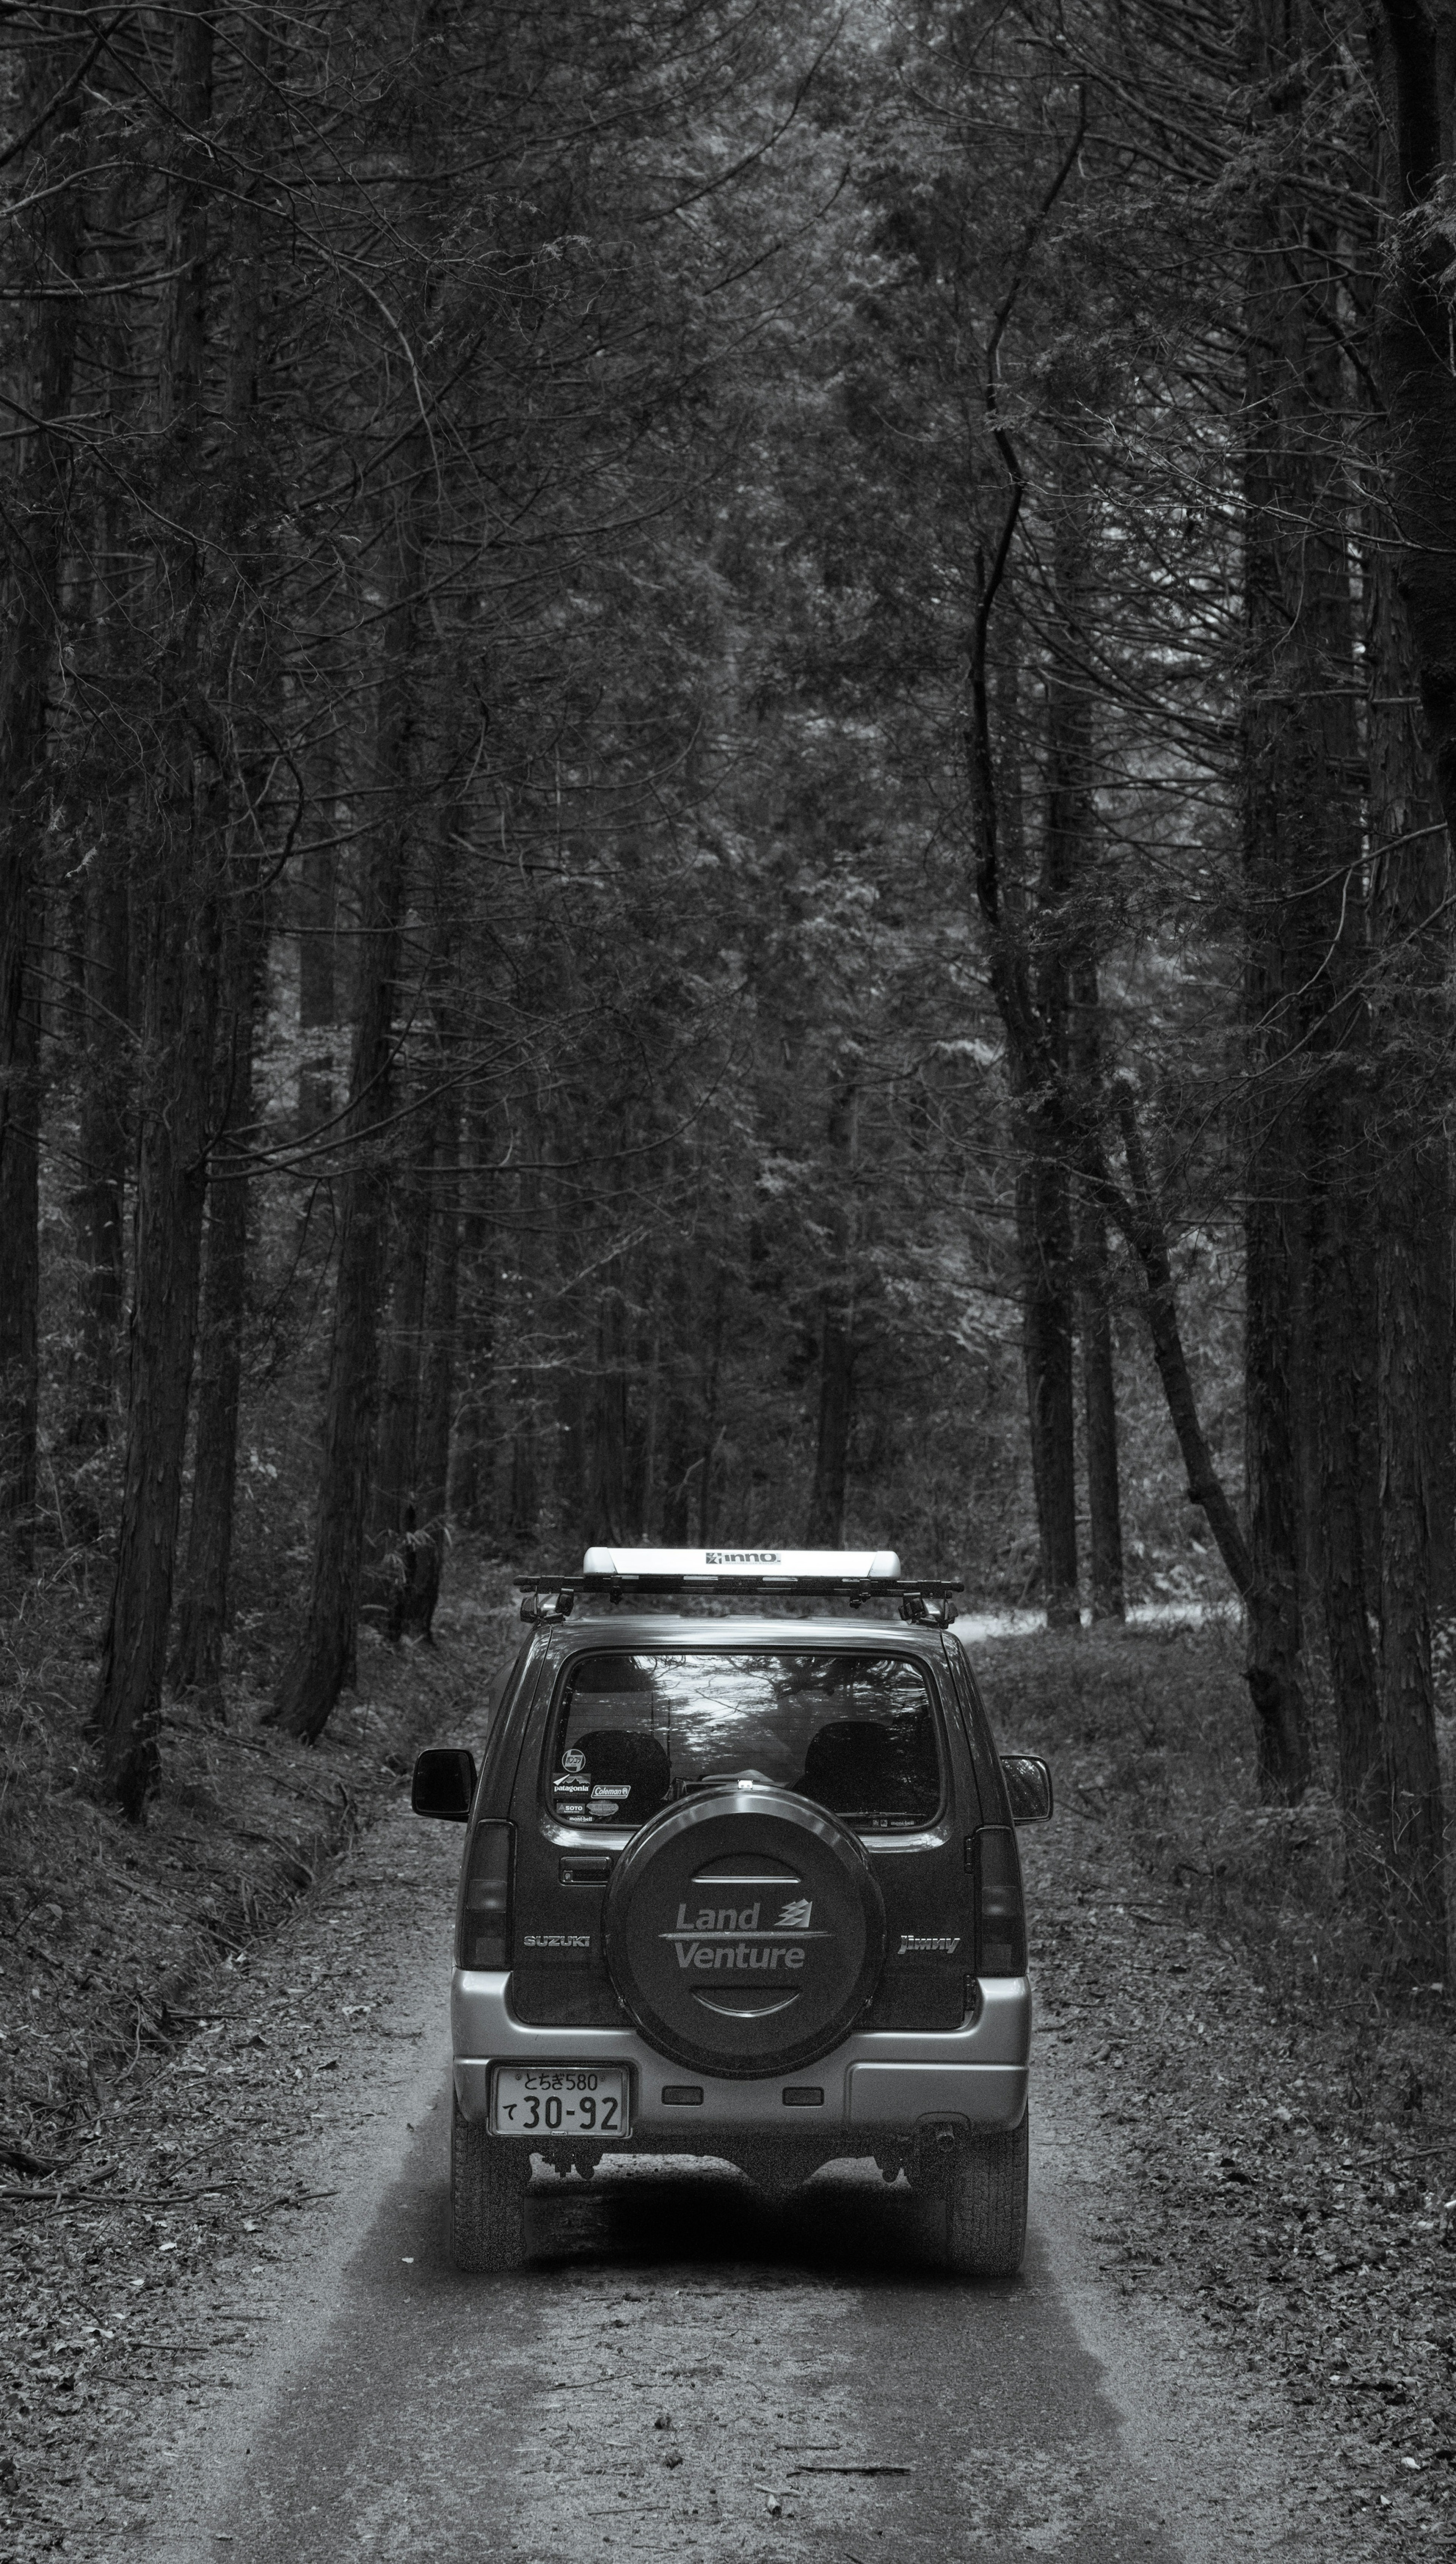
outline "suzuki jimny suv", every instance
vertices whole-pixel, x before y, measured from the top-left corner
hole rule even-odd
[[[708,2154],[781,2190],[832,2160],[867,2156],[926,2195],[947,2265],[981,2277],[1018,2269],[1025,2235],[1030,1998],[1016,1823],[1051,1814],[1050,1777],[1035,1757],[998,1757],[964,1652],[948,1624],[950,1584],[903,1579],[893,1554],[589,1550],[581,1576],[537,1581],[521,1602],[533,1628],[502,1690],[479,1773],[465,1750],[431,1749],[415,1765],[414,1809],[467,1822],[453,1980],[452,2236],[457,2264],[475,2270],[520,2264],[532,2158],[589,2175],[605,2154]]]

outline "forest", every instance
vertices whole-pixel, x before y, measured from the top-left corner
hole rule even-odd
[[[1456,1601],[1449,816],[1456,798],[1456,6],[1435,0],[427,0],[193,8],[78,4],[0,19],[4,616],[0,631],[0,1642],[11,1669],[41,1663],[62,1618],[93,1635],[89,1724],[99,1799],[139,1822],[164,1769],[169,1701],[235,1719],[240,1665],[272,1725],[316,1740],[352,1678],[359,1633],[420,1645],[455,1559],[568,1567],[586,1540],[880,1545],[1067,1629],[1169,1596],[1240,1611],[1259,1792],[1272,1807],[1332,1794],[1355,1891],[1404,1982],[1446,1977],[1442,1693]]]

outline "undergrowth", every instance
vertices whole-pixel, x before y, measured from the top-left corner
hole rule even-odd
[[[1230,1622],[1212,1621],[1198,1627],[1151,1630],[1114,1627],[987,1640],[971,1650],[994,1729],[1003,1745],[1046,1754],[1059,1797],[1127,1846],[1130,1907],[1154,1883],[1164,1905],[1238,1952],[1275,2009],[1333,2048],[1351,2127],[1369,2134],[1419,2123],[1434,2139],[1456,2108],[1456,2086],[1448,2062],[1453,2007],[1446,1986],[1413,1986],[1402,1976],[1381,1918],[1376,1846],[1345,1821],[1332,1794],[1328,1704],[1317,1704],[1317,1780],[1296,1808],[1261,1806],[1256,1788],[1252,1718],[1242,1672],[1242,1635]],[[1456,1776],[1456,1719],[1441,1720],[1447,1808]]]
[[[216,1723],[185,1697],[167,1700],[161,1738],[162,1787],[135,1826],[103,1802],[87,1723],[96,1683],[95,1633],[75,1592],[60,1585],[37,1596],[23,1622],[9,1624],[0,1646],[0,2181],[43,2177],[106,2137],[125,2113],[127,2088],[144,2056],[190,2033],[186,1991],[201,1972],[265,1934],[342,1846],[404,1787],[417,1744],[451,1726],[475,1727],[488,1677],[513,1644],[512,1607],[503,1572],[458,1564],[455,1586],[439,1612],[437,1643],[394,1648],[361,1633],[357,1689],[338,1704],[317,1746],[310,1749],[259,1723],[269,1695],[250,1686],[257,1662],[242,1660],[228,1689],[226,1723]]]

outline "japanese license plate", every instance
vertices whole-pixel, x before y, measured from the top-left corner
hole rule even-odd
[[[510,2135],[624,2137],[629,2134],[629,2077],[626,2069],[563,2065],[530,2068],[500,2065],[493,2072],[489,2125],[493,2134]]]

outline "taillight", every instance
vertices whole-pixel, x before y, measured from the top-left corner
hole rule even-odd
[[[1026,1971],[1025,1915],[1016,1838],[1012,1827],[980,1827],[966,1842],[967,1864],[974,1870],[976,1967],[977,1976],[1019,1976]]]
[[[511,1964],[511,1891],[515,1828],[507,1821],[484,1820],[477,1824],[472,1841],[462,1899],[460,1934],[460,1963],[464,1968],[503,1970]]]

